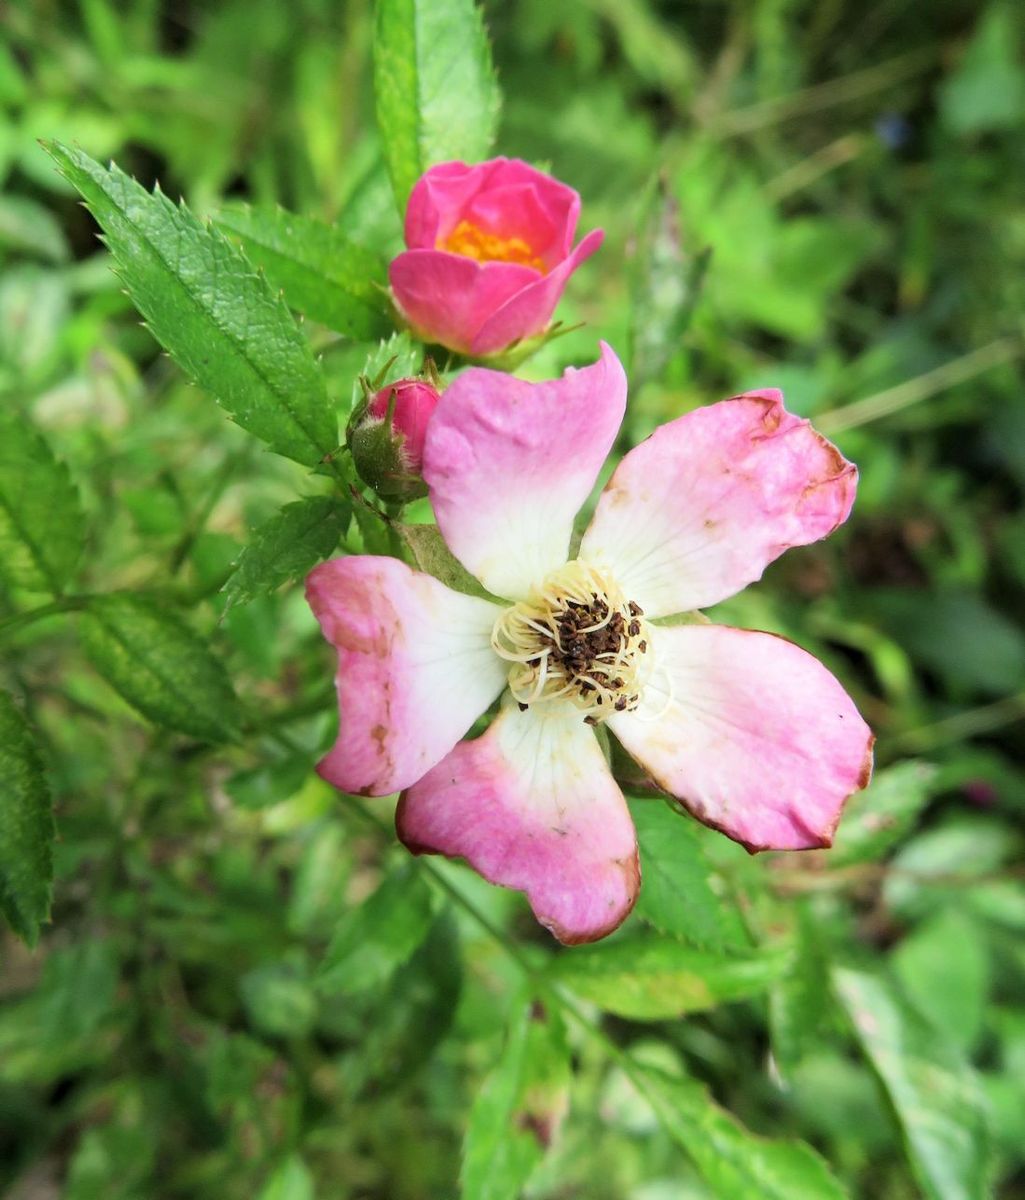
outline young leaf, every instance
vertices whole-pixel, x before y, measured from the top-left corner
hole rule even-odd
[[[78,494],[64,465],[57,460],[41,435],[12,408],[0,409],[0,577],[10,585],[58,595],[70,578],[81,553],[84,525]]]
[[[264,440],[275,451],[310,467],[318,464],[338,447],[337,426],[321,373],[284,302],[223,234],[201,223],[182,205],[176,206],[158,190],[151,194],[112,164],[108,171],[82,152],[54,142],[46,145],[64,176],[77,188],[104,231],[119,273],[131,297],[158,340],[201,387],[209,391],[240,426]]]
[[[274,961],[263,963],[243,975],[239,982],[239,989],[244,1007],[251,1023],[261,1033],[274,1037],[303,1036],[309,1032],[317,1016],[317,999],[304,973],[288,962]]]
[[[897,945],[891,957],[896,976],[903,986],[904,993],[923,1015],[955,1046],[966,1054],[971,1052],[986,1023],[990,968],[990,946],[978,919],[957,907],[946,907],[921,923]]]
[[[462,963],[456,923],[450,911],[441,910],[420,945],[380,988],[370,989],[358,997],[348,996],[345,1005],[360,1023],[359,1049],[345,1062],[345,1075],[351,1095],[372,1094],[376,1099],[389,1089],[403,1087],[447,1038],[455,1017],[462,985]]]
[[[259,1200],[315,1200],[315,1193],[313,1177],[303,1161],[297,1154],[292,1154],[276,1168],[259,1195]]]
[[[63,229],[50,210],[37,202],[21,196],[10,194],[0,196],[0,244],[19,252],[31,254],[53,263],[60,263],[67,260],[70,252]]]
[[[0,911],[15,932],[32,947],[37,942],[40,923],[48,919],[53,869],[52,849],[55,833],[51,798],[42,762],[27,723],[9,695],[0,691]]]
[[[833,977],[836,990],[851,1019],[862,1048],[889,1095],[902,1128],[914,1174],[927,1200],[985,1200],[990,1195],[988,1158],[989,1152],[983,1097],[974,1074],[953,1043],[944,1038],[881,977],[848,969],[835,969]]]
[[[466,1137],[461,1174],[462,1200],[519,1200],[525,1184],[546,1151],[566,1111],[570,1073],[569,1050],[558,1016],[526,1001],[519,1006],[499,1062],[485,1082],[473,1106]]]
[[[329,496],[315,496],[286,505],[279,514],[258,528],[236,561],[233,572],[222,589],[226,600],[225,611],[272,592],[283,583],[300,579],[318,562],[335,549],[351,518],[351,505],[343,499]]]
[[[814,1149],[800,1142],[768,1140],[750,1133],[732,1116],[711,1101],[705,1088],[692,1080],[673,1077],[653,1067],[637,1065],[634,1069],[645,1096],[653,1106],[664,1128],[685,1151],[716,1196],[737,1200],[845,1200],[846,1192]]]
[[[383,375],[382,385],[417,375],[421,370],[423,362],[423,346],[413,342],[406,331],[401,331],[380,342],[368,356],[361,373],[372,385]],[[358,376],[353,382],[351,408],[355,409],[363,396],[362,385]]]
[[[224,209],[215,220],[218,226],[240,240],[249,258],[264,269],[271,284],[281,289],[288,304],[313,319],[351,338],[368,340],[385,336],[391,324],[385,264],[379,255],[347,239],[338,228],[311,217],[297,215],[278,208],[253,208],[240,206]]]
[[[152,722],[206,741],[231,740],[238,726],[237,701],[223,666],[206,645],[180,618],[148,599],[128,594],[111,594],[92,598],[79,618],[79,634],[84,651],[102,677],[129,703]]]
[[[636,910],[639,916],[660,931],[691,943],[697,948],[716,951],[744,946],[744,942],[734,913],[727,910],[709,883],[711,870],[705,859],[692,821],[672,811],[668,805],[656,799],[630,800],[630,807],[640,846],[643,883]]]
[[[708,265],[710,251],[704,250],[694,256],[684,244],[679,225],[679,204],[661,178],[651,191],[629,272],[631,307],[629,334],[631,381],[635,387],[648,380],[659,378],[671,358],[678,350],[697,301]]]
[[[360,907],[350,911],[338,925],[319,972],[318,990],[333,997],[354,993],[372,987],[381,982],[408,960],[427,935],[433,920],[433,896],[413,866],[406,864],[389,875]]]
[[[836,1008],[830,985],[828,956],[809,903],[796,903],[796,923],[794,951],[786,971],[774,985],[770,994],[769,1013],[773,1052],[781,1074],[788,1079],[803,1058],[821,1048],[824,1041],[824,1031]]]
[[[477,5],[471,0],[378,0],[374,48],[374,84],[378,125],[396,200],[403,213],[412,187],[427,168],[436,163],[459,159],[474,162],[487,157],[495,134],[500,98],[491,60],[490,48]]]
[[[776,951],[726,957],[692,949],[672,939],[648,934],[574,950],[551,961],[550,977],[609,1013],[636,1020],[668,1019],[762,992],[786,970],[787,955]]]

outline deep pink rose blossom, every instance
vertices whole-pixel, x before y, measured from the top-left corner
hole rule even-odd
[[[475,165],[453,162],[435,165],[422,176],[411,192],[405,219],[406,251],[398,255],[388,268],[392,291],[400,310],[417,336],[474,358],[496,354],[545,330],[572,272],[602,244],[603,231],[591,231],[574,249],[573,242],[580,211],[580,196],[573,189],[517,159],[497,158]]]
[[[567,562],[575,515],[591,490],[625,413],[626,379],[616,355],[603,344],[600,362],[539,385],[479,367],[466,371],[444,392],[427,431],[422,471],[441,533],[454,555],[499,602],[462,594],[390,557],[347,557],[327,562],[310,573],[306,593],[325,635],[338,651],[339,738],[318,769],[342,791],[374,795],[403,791],[396,818],[400,839],[413,851],[464,857],[487,880],[524,891],[538,919],[566,944],[596,940],[620,925],[635,902],[641,879],[630,813],[591,727],[602,721],[650,777],[702,821],[754,850],[829,846],[846,796],[867,784],[873,735],[840,684],[814,657],[782,637],[704,622],[663,624],[661,619],[715,604],[752,583],[786,548],[822,539],[849,516],[857,470],[806,422],[785,411],[779,391],[753,392],[693,411],[663,426],[625,456],[604,490],[574,559]],[[503,691],[506,699],[488,731],[473,741],[458,740]]]
[[[395,398],[392,422],[393,429],[403,436],[402,451],[407,470],[420,473],[427,424],[438,402],[439,394],[436,388],[422,380],[408,379],[390,384],[377,392],[370,402],[367,410],[371,418],[382,420],[387,416],[393,393]]]

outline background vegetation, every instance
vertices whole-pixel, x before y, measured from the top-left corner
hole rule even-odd
[[[274,457],[163,356],[111,269],[96,226],[37,139],[59,138],[205,215],[221,215],[275,282],[281,271],[236,204],[275,205],[334,226],[385,261],[401,244],[400,221],[374,126],[371,0],[9,0],[0,12],[0,901],[21,938],[33,941],[47,905],[48,787],[57,813],[52,916],[33,951],[11,932],[0,941],[0,1187],[19,1200],[974,1200],[1025,1197],[1025,73],[1020,12],[1011,0],[496,0],[483,7],[504,98],[496,150],[534,160],[584,196],[583,228],[604,225],[606,247],[575,276],[559,316],[587,326],[551,344],[522,372],[537,379],[591,359],[599,335],[626,356],[633,384],[624,450],[660,421],[748,387],[775,385],[862,469],[850,523],[827,543],[787,554],[761,584],[714,613],[733,623],[781,631],[823,657],[854,695],[880,738],[871,792],[852,801],[830,854],[748,856],[655,800],[636,801],[646,887],[637,914],[608,942],[559,953],[516,896],[486,886],[460,866],[410,859],[394,844],[388,803],[342,799],[312,774],[333,733],[332,662],[293,578],[305,556],[373,543],[374,532],[326,479]],[[292,277],[342,421],[379,332],[373,304],[334,323]],[[232,566],[283,505],[322,496],[318,529],[294,561]]]

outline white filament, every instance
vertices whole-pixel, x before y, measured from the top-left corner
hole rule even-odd
[[[511,664],[508,680],[512,696],[523,706],[567,698],[594,724],[618,712],[637,710],[646,683],[651,679],[654,668],[650,634],[639,608],[631,604],[608,573],[580,560],[575,560],[549,574],[526,598],[504,611],[494,625],[491,642],[494,652]],[[587,663],[571,668],[566,659],[571,648],[562,643],[563,623],[574,605],[594,612],[594,622],[574,630],[574,641],[600,632],[621,616],[619,645],[594,654]]]

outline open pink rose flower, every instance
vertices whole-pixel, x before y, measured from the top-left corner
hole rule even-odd
[[[609,481],[575,555],[569,558],[575,515],[590,492],[623,417],[627,382],[617,356],[604,344],[597,364],[537,385],[479,367],[466,371],[444,392],[428,428],[422,466],[440,530],[453,554],[495,599],[462,594],[390,557],[346,557],[322,564],[308,576],[307,595],[325,635],[338,651],[339,738],[318,769],[325,779],[346,792],[374,795],[403,791],[397,814],[398,835],[410,850],[464,857],[485,879],[525,892],[537,918],[566,944],[596,940],[616,928],[632,909],[641,883],[635,830],[592,727],[604,724],[655,782],[706,823],[754,850],[829,846],[846,796],[867,784],[873,736],[841,685],[813,656],[781,637],[707,623],[666,624],[663,619],[714,604],[753,582],[785,549],[823,538],[848,516],[854,496],[857,470],[806,422],[785,411],[779,391],[752,392],[689,413],[663,426],[625,457]],[[482,737],[460,741],[476,718],[504,691],[500,712]]]
[[[574,249],[573,242],[580,211],[579,193],[519,160],[498,158],[474,165],[453,161],[430,168],[415,185],[408,203],[405,224],[406,251],[398,255],[388,268],[392,291],[400,311],[418,336],[471,357],[490,356],[545,330],[572,272],[602,244],[603,231],[591,231]]]

